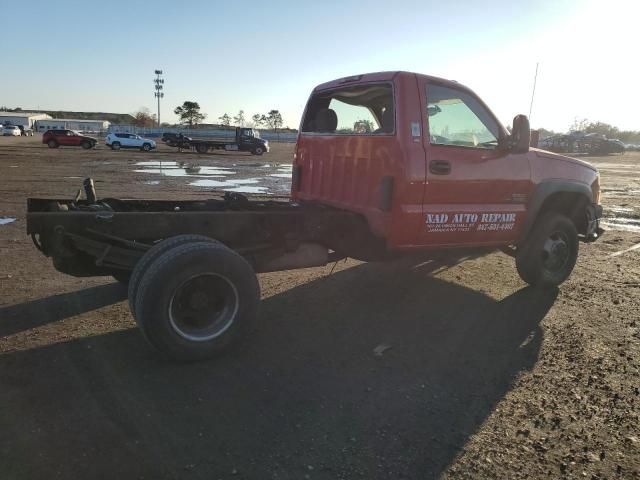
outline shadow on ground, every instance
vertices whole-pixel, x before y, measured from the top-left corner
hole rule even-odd
[[[515,376],[535,365],[542,340],[539,324],[555,300],[558,291],[542,293],[526,287],[498,302],[478,292],[428,276],[428,271],[399,269],[367,263],[317,280],[264,300],[259,328],[241,347],[216,360],[198,364],[172,364],[160,358],[134,329],[0,356],[0,378],[3,385],[0,401],[0,450],[5,478],[277,478],[281,479],[392,478],[433,478],[441,474],[510,388]],[[377,358],[372,350],[381,343],[392,347]],[[92,295],[92,288],[77,295]],[[83,305],[97,306],[92,299]]]
[[[20,304],[0,308],[0,337],[7,336],[39,326],[57,321],[104,307],[125,299],[127,295],[127,288],[117,283],[88,288],[80,291],[57,295]]]

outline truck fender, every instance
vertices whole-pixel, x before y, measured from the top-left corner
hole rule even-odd
[[[520,234],[519,244],[522,244],[528,236],[546,200],[552,195],[559,193],[582,194],[589,205],[592,201],[592,192],[590,187],[583,183],[568,180],[558,179],[546,180],[538,184],[530,196],[527,207],[527,215]]]

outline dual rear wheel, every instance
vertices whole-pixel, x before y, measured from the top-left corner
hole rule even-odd
[[[151,248],[139,261],[132,273],[129,285],[129,303],[132,314],[148,341],[155,347],[173,359],[184,361],[202,360],[214,356],[232,345],[249,331],[257,315],[260,299],[260,291],[256,275],[247,261],[235,252],[217,241],[197,235],[182,235],[167,239]]]

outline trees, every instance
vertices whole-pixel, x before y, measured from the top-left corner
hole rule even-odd
[[[219,117],[219,121],[220,120],[222,125],[226,127],[229,127],[231,122],[231,117],[226,113],[223,114],[223,115]]]
[[[244,127],[245,121],[244,111],[240,109],[237,115],[233,117],[234,122],[237,126]]]
[[[372,121],[367,119],[362,119],[355,122],[354,121],[354,125],[353,129],[355,133],[371,133],[374,129],[374,125]]]
[[[200,107],[197,102],[189,101],[185,101],[182,106],[178,106],[173,112],[180,117],[181,123],[187,124],[192,127],[206,118],[206,114],[200,113]]]
[[[156,115],[151,113],[149,109],[145,107],[141,107],[138,111],[133,113],[132,115],[134,118],[133,125],[140,127],[153,127],[156,123]]]
[[[263,116],[265,122],[271,129],[276,130],[282,126],[283,122],[282,117],[279,111],[274,109],[270,111],[266,116]]]
[[[259,128],[260,126],[264,124],[264,120],[265,116],[261,114],[257,113],[252,116],[252,120],[255,128]]]

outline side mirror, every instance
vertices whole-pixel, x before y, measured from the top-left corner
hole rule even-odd
[[[525,153],[529,151],[531,134],[529,121],[526,115],[521,114],[514,117],[512,131],[510,141],[510,150],[515,153]]]

